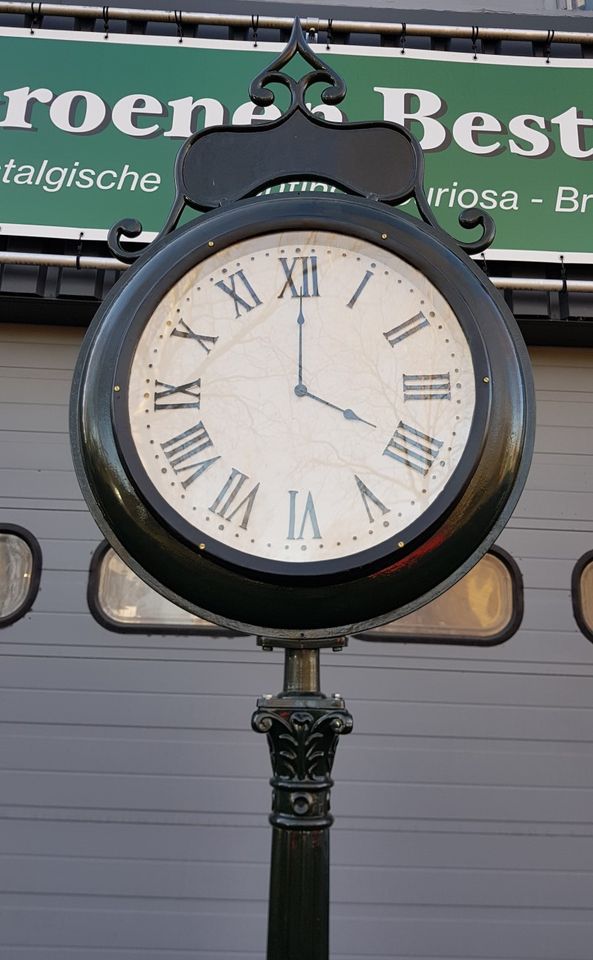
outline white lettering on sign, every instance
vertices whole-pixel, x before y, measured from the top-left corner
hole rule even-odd
[[[122,98],[115,104],[112,113],[113,124],[123,133],[135,137],[151,137],[161,132],[159,125],[156,123],[144,126],[138,125],[136,118],[143,116],[150,116],[154,117],[161,116],[165,113],[165,106],[154,96],[136,95],[130,95]]]
[[[421,147],[427,151],[441,150],[447,141],[447,131],[443,124],[437,119],[446,109],[445,102],[436,94],[429,90],[385,87],[373,87],[375,91],[382,95],[384,103],[384,119],[404,126],[410,130],[411,121],[416,121],[422,125],[423,131],[420,141]]]
[[[453,141],[463,150],[474,155],[493,155],[507,150],[513,154],[533,158],[545,157],[554,150],[555,144],[551,136],[552,128],[556,126],[560,149],[569,157],[586,160],[593,157],[593,117],[584,117],[574,105],[557,116],[547,119],[540,115],[521,114],[511,118],[507,127],[493,114],[477,111],[461,114],[448,126],[445,122],[448,106],[445,100],[433,92],[425,89],[374,87],[375,91],[383,97],[384,119],[400,124],[415,133],[414,124],[420,124],[422,131],[420,143],[426,152],[443,150]]]
[[[452,141],[462,150],[475,156],[493,156],[505,152],[530,159],[543,158],[558,149],[569,157],[580,160],[593,160],[593,119],[573,105],[554,117],[524,113],[511,117],[506,124],[492,113],[477,109],[457,115],[453,114],[445,100],[433,91],[421,88],[376,86],[372,90],[381,97],[384,119],[402,125],[419,137],[421,147],[428,153],[445,150]],[[145,139],[160,136],[183,141],[199,130],[229,122],[229,112],[222,102],[212,97],[194,98],[190,95],[165,101],[146,93],[126,94],[110,105],[92,91],[76,89],[56,93],[48,87],[23,86],[1,92],[4,113],[0,115],[0,128],[33,131],[38,128],[44,110],[56,128],[73,135],[87,135],[102,132],[109,123],[126,136]],[[256,125],[280,117],[277,106],[259,107],[249,101],[239,105],[232,114],[232,123]],[[334,123],[346,118],[337,107],[330,105],[307,105],[312,112]]]
[[[80,167],[80,161],[76,161],[70,166],[50,165],[46,158],[37,164],[18,164],[13,157],[0,166],[0,183],[25,186],[40,186],[45,192],[54,193],[68,188],[89,189],[96,187],[102,190],[128,191],[133,192],[137,190],[147,193],[155,192],[161,186],[161,176],[156,172],[150,171],[143,173],[133,170],[127,163],[116,169],[105,169],[99,170],[88,167]]]
[[[583,193],[575,187],[569,186],[559,186],[557,190],[555,208],[555,212],[560,213],[583,213],[587,212],[590,201],[593,210],[593,193]]]

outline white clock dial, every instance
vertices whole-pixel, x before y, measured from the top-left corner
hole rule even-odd
[[[196,533],[196,543],[212,541],[270,561],[297,563],[347,558],[400,536],[434,503],[457,467],[468,441],[475,405],[475,374],[468,342],[451,307],[427,278],[396,255],[357,238],[330,232],[289,231],[249,239],[217,252],[191,269],[166,295],[148,321],[134,353],[128,387],[128,409],[132,439],[146,475],[165,501]]]

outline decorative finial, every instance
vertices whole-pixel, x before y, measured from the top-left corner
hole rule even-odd
[[[330,67],[316,55],[307,41],[298,16],[294,21],[290,37],[287,44],[279,56],[252,81],[249,91],[250,99],[259,106],[264,107],[271,106],[275,100],[275,94],[266,87],[274,82],[283,85],[290,90],[291,98],[289,113],[299,107],[306,111],[305,100],[306,91],[314,84],[324,82],[330,84],[321,92],[321,100],[326,104],[335,105],[341,103],[346,94],[346,86],[344,80]],[[281,71],[297,54],[314,69],[298,81]]]

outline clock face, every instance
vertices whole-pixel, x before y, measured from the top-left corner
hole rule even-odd
[[[468,445],[476,401],[476,376],[468,342],[456,315],[434,284],[401,257],[362,239],[330,231],[288,231],[247,238],[202,260],[175,283],[148,319],[125,371],[118,371],[117,389],[123,393],[130,441],[140,466],[139,486],[159,495],[173,523],[198,550],[229,549],[265,563],[299,565],[361,557],[378,546],[403,547],[410,532],[444,490]]]
[[[75,373],[71,411],[74,462],[87,503],[108,540],[129,566],[163,595],[199,616],[240,631],[297,642],[328,639],[365,630],[412,611],[454,583],[480,558],[508,519],[524,483],[533,446],[532,387],[526,355],[511,314],[482,273],[453,243],[416,220],[374,202],[348,197],[269,197],[242,200],[160,238],[108,296],[88,333]]]

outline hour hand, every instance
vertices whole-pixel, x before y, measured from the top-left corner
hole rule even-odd
[[[304,384],[300,383],[294,389],[295,394],[299,397],[307,397],[323,404],[342,413],[345,419],[354,421],[358,421],[375,428],[376,426],[358,415],[350,408],[342,408],[330,402],[311,393]]]

